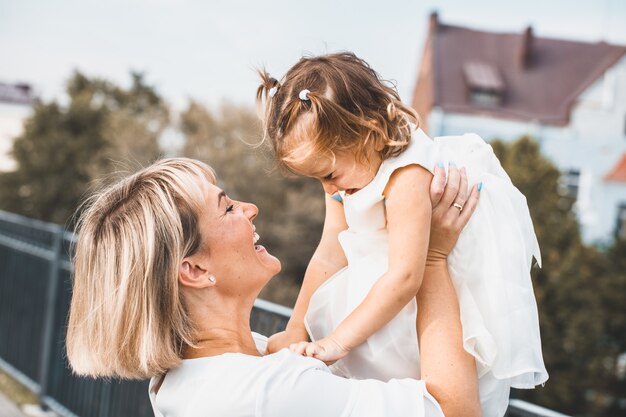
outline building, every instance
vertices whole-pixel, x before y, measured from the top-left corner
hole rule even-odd
[[[32,114],[32,105],[34,98],[33,90],[29,84],[12,84],[0,83],[0,172],[9,171],[15,169],[15,163],[9,154],[13,144],[14,139],[22,133],[24,120]]]
[[[494,33],[440,23],[437,12],[430,15],[428,32],[413,99],[413,106],[421,114],[423,127],[433,136],[437,136],[475,132],[487,140],[497,138],[508,142],[529,134],[538,141],[545,156],[552,160],[563,172],[561,183],[555,192],[570,193],[577,199],[575,206],[583,238],[588,243],[610,242],[615,235],[616,227],[626,234],[626,47],[613,45],[604,42],[592,43],[537,37],[530,26],[522,33]]]

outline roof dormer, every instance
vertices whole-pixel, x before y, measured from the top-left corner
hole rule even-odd
[[[468,96],[471,103],[479,106],[492,107],[501,105],[503,101],[504,91],[504,83],[498,69],[494,66],[482,61],[466,61],[463,66],[463,71],[468,91]]]

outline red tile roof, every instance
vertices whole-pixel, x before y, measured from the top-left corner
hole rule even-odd
[[[413,103],[418,112],[423,112],[434,106],[440,106],[444,111],[468,114],[484,114],[497,117],[528,120],[555,125],[564,125],[568,123],[571,109],[577,97],[626,53],[626,47],[611,45],[604,42],[592,43],[535,37],[530,27],[523,33],[495,33],[442,24],[434,13],[430,19],[430,28]],[[471,92],[477,76],[482,83],[496,84],[503,83],[500,104],[494,107],[473,102]]]
[[[604,177],[604,181],[619,182],[626,182],[626,154],[624,154],[621,159],[611,171]]]

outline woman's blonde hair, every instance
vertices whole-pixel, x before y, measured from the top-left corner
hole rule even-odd
[[[78,223],[78,238],[75,249],[73,287],[67,336],[67,353],[70,365],[76,374],[99,377],[145,378],[160,374],[180,363],[182,347],[193,344],[193,329],[178,287],[178,271],[182,259],[198,251],[202,244],[198,226],[198,217],[204,204],[206,188],[202,183],[215,183],[215,174],[207,164],[183,157],[162,160],[102,190],[89,199]]]
[[[264,69],[259,71],[262,81],[257,91],[257,103],[262,110],[264,139],[270,142],[274,150],[276,161],[279,167],[291,170],[290,164],[302,162],[314,153],[327,154],[334,158],[336,151],[355,151],[358,158],[368,158],[368,148],[380,149],[379,154],[383,160],[401,153],[409,144],[412,131],[419,123],[418,115],[414,110],[402,103],[395,87],[384,81],[366,62],[349,52],[342,52],[312,57],[304,57],[291,67],[281,81],[271,77]],[[307,140],[305,145],[299,139],[304,135]],[[293,152],[305,148],[305,152]]]

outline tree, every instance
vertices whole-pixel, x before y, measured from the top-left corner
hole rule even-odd
[[[25,121],[24,132],[14,142],[12,154],[17,163],[16,171],[0,174],[0,208],[51,222],[66,224],[96,178],[112,177],[111,171],[119,171],[119,165],[145,165],[159,156],[158,137],[169,121],[169,110],[153,88],[146,85],[141,74],[132,74],[132,86],[127,90],[97,78],[91,79],[76,71],[67,83],[68,106],[62,106],[56,101],[35,103],[33,115]]]
[[[543,268],[533,270],[533,281],[539,310],[544,358],[550,377],[545,387],[530,391],[516,391],[517,395],[544,406],[575,415],[600,415],[607,411],[605,399],[611,395],[608,381],[614,381],[615,367],[610,365],[610,358],[615,359],[619,350],[611,346],[615,337],[609,333],[614,332],[622,337],[621,352],[626,350],[623,341],[624,310],[623,305],[624,284],[623,269],[620,284],[611,273],[605,254],[595,248],[582,245],[578,224],[572,209],[573,201],[556,193],[560,174],[556,167],[541,155],[538,144],[528,136],[508,145],[495,141],[492,145],[502,164],[514,183],[527,198],[542,252]],[[615,327],[606,326],[613,316],[621,317],[621,332]],[[621,285],[621,293],[617,292],[616,285]]]
[[[181,115],[180,128],[185,138],[184,155],[205,161],[216,170],[219,184],[232,198],[255,203],[261,211],[255,223],[262,242],[282,261],[283,268],[280,277],[274,278],[260,296],[285,305],[293,305],[307,265],[320,237],[323,224],[324,207],[323,190],[317,181],[304,178],[285,177],[275,170],[270,150],[265,146],[257,146],[261,140],[261,126],[257,115],[249,108],[225,104],[216,112],[212,112],[197,102],[191,102],[186,110]]]
[[[617,365],[618,359],[621,355],[623,362],[626,356],[626,237],[617,235],[613,245],[606,253],[608,274],[603,283],[603,304],[606,315],[603,323],[605,327],[602,343],[606,348],[606,354],[601,358],[602,366],[608,370],[604,384],[605,388],[604,393],[599,399],[599,403],[605,407],[602,416],[608,416],[626,415],[626,364]]]

